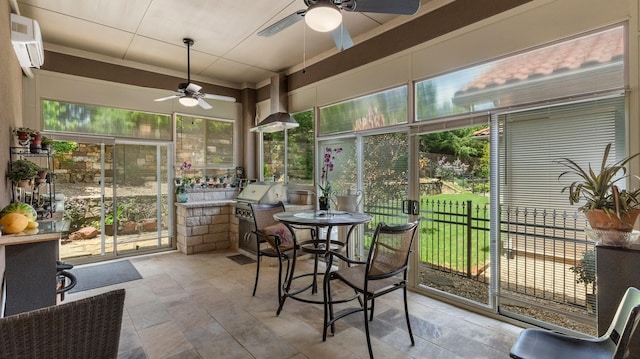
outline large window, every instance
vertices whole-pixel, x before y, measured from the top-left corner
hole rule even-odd
[[[507,57],[417,82],[415,86],[416,106],[416,116],[418,121],[468,113],[539,103],[545,101],[595,93],[624,87],[624,26],[613,28]]]
[[[45,131],[108,136],[155,140],[171,140],[171,119],[170,115],[155,114],[115,108],[78,104],[49,100],[42,100],[42,108]]]
[[[232,120],[216,119],[178,115],[176,115],[176,173],[181,177],[199,177],[203,178],[207,177],[230,181],[235,173],[236,160],[234,149],[234,124]],[[182,166],[185,162],[189,166]]]
[[[407,123],[407,86],[401,86],[401,87],[390,89],[366,96],[321,108],[320,111],[319,128],[318,132],[319,136],[355,131],[378,128],[388,126]]]

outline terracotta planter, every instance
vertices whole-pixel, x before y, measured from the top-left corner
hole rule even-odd
[[[154,219],[143,219],[141,222],[143,231],[147,232],[152,231],[156,231],[157,229],[157,221],[154,217]]]
[[[127,221],[122,224],[122,230],[123,234],[131,234],[137,231],[137,222],[133,221]]]
[[[631,209],[628,214],[619,218],[614,214],[608,214],[602,210],[596,209],[598,210],[590,210],[585,212],[585,215],[592,229],[604,231],[612,231],[631,232],[637,219],[640,214],[640,209]]]
[[[26,141],[30,139],[30,133],[25,131],[17,131],[17,136],[20,141]]]
[[[20,180],[18,183],[18,187],[25,188],[31,188],[31,180],[29,179],[25,180]]]
[[[590,225],[591,229],[585,229],[588,237],[596,242],[596,244],[627,247],[631,238],[630,233],[633,229],[634,224],[637,218],[640,214],[640,210],[634,209],[620,219],[614,214],[610,215],[601,210],[591,210],[584,213]]]
[[[30,152],[35,154],[40,153],[42,147],[41,146],[42,135],[38,134],[33,134],[31,135],[30,148]]]

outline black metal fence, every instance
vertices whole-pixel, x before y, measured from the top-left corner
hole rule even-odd
[[[588,273],[587,281],[575,282],[579,277],[575,269],[584,269],[585,258],[594,247],[594,243],[587,240],[584,230],[584,219],[574,212],[532,208],[502,207],[499,212],[500,218],[500,261],[499,266],[501,290],[541,299],[581,306],[585,306],[586,295],[592,292],[596,273]],[[484,283],[490,283],[490,259],[489,204],[475,204],[471,201],[454,202],[422,199],[420,203],[420,216],[424,218],[421,224],[420,237],[420,260],[423,266]],[[365,211],[374,217],[374,222],[400,223],[406,221],[408,216],[402,213],[402,201],[393,201],[383,205],[365,205]],[[374,228],[367,228],[370,234]]]

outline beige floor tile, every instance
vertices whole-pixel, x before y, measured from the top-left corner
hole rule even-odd
[[[240,359],[263,358],[319,359],[368,358],[363,315],[358,313],[336,322],[336,336],[329,335],[326,342],[322,342],[323,306],[287,299],[282,312],[277,316],[277,265],[262,265],[256,297],[251,295],[255,277],[255,263],[240,265],[225,257],[238,253],[220,252],[191,255],[173,252],[130,259],[144,279],[113,286],[70,294],[67,300],[74,300],[118,287],[126,288],[126,295],[119,358],[161,358],[186,359],[197,358]],[[374,353],[377,358],[418,358],[447,359],[508,357],[508,350],[522,329],[415,293],[408,293],[411,319],[416,345],[411,347],[404,317],[401,291],[376,300],[376,315],[370,326]],[[312,269],[312,261],[304,260],[298,263],[299,274]],[[357,302],[336,306],[336,310],[352,304]]]

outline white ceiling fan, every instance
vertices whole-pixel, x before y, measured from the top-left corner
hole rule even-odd
[[[295,11],[293,14],[287,16],[259,32],[257,35],[267,37],[274,35],[304,18],[307,25],[312,29],[319,32],[331,32],[334,42],[339,49],[343,50],[353,46],[353,42],[347,30],[342,23],[342,16],[341,11],[356,12],[382,13],[404,15],[412,15],[416,13],[420,5],[420,0],[303,0],[308,9]]]
[[[195,42],[189,38],[184,38],[183,42],[187,47],[187,70],[188,74],[187,83],[179,83],[177,92],[170,96],[155,99],[154,101],[164,101],[175,98],[179,98],[179,102],[186,107],[192,107],[198,105],[204,109],[210,109],[213,107],[203,99],[205,98],[225,101],[234,102],[237,100],[233,97],[218,95],[201,93],[202,86],[190,82],[190,48]]]

